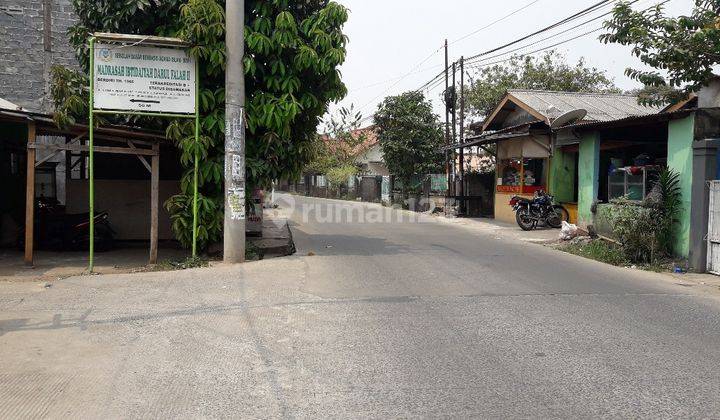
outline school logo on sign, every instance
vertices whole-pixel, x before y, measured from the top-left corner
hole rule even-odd
[[[99,50],[99,58],[103,61],[108,62],[112,61],[112,54],[110,50],[111,49],[104,48]]]

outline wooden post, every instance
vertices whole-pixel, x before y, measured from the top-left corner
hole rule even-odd
[[[26,207],[25,230],[25,255],[24,259],[27,266],[32,266],[34,262],[33,250],[34,248],[34,214],[35,192],[35,171],[36,149],[28,147],[27,152],[26,194]],[[28,146],[36,141],[36,127],[34,122],[28,123],[28,131],[27,138]]]
[[[149,264],[157,264],[158,258],[158,244],[159,202],[159,157],[160,149],[159,144],[155,143],[153,147],[154,154],[151,159],[151,221],[150,244],[150,253]]]

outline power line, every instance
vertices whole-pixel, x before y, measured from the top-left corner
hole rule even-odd
[[[508,43],[503,45],[467,58],[466,60],[474,60],[478,58],[501,50],[548,31],[580,18],[599,9],[608,4],[618,0],[602,0],[584,9],[546,27]],[[432,85],[436,80],[444,75],[445,71],[444,70],[438,74],[415,91],[421,91]]]
[[[574,30],[609,15],[614,12],[610,11],[598,16],[591,19],[585,21],[572,27],[538,40],[534,42],[511,50],[492,56],[484,58],[477,57],[474,61],[467,60],[473,63],[488,60],[515,52],[541,43]],[[634,0],[629,4],[634,4],[640,0]]]
[[[556,37],[572,31],[585,25],[609,15],[614,12],[610,11],[577,25],[539,40],[523,46],[492,56],[483,58],[475,61],[473,63],[478,63],[507,55],[539,44],[543,42]],[[577,37],[555,44],[554,46],[560,45],[570,41],[597,31],[604,28],[600,27],[592,31],[582,34]],[[665,4],[672,0],[665,0],[641,11],[645,11],[658,6]],[[634,0],[629,3],[631,5],[637,3],[642,0]],[[523,55],[529,55],[538,51],[520,54]],[[552,46],[541,49],[540,51],[554,47]],[[471,68],[482,67],[483,66],[471,66]]]
[[[358,109],[359,112],[363,111],[366,108],[374,103],[374,101],[381,97],[400,83],[409,76],[416,70],[425,63],[429,60],[437,53],[443,49],[443,45],[441,47],[432,52],[429,56],[413,67],[409,72],[404,75],[392,85],[388,88],[359,108]]]
[[[350,93],[370,88],[378,86],[395,81],[404,77],[404,75],[400,75],[385,80],[370,84],[357,88],[351,90],[347,93]],[[419,74],[438,68],[443,66],[443,64],[436,64],[438,65],[433,65],[419,70],[410,74],[411,75]]]
[[[452,45],[462,41],[501,22],[527,9],[542,0],[533,0],[525,5],[501,17],[478,29],[448,43],[448,45]],[[357,89],[352,90],[356,91],[384,84],[404,77],[403,75],[395,77],[386,80],[368,85]],[[441,67],[442,64],[430,67],[422,71],[426,71],[432,68]],[[418,72],[413,73],[414,74],[418,74]],[[436,50],[433,55],[437,52]]]
[[[573,41],[591,34],[602,30],[604,27],[600,27],[594,29],[575,36],[573,37],[559,42],[524,54],[522,55],[530,55],[547,50],[551,49],[569,42]],[[470,68],[479,68],[499,64],[510,61],[514,58],[512,57],[501,60],[487,63],[480,63],[468,67]]]
[[[526,9],[539,2],[541,0],[534,0],[522,7],[517,9],[506,15],[476,30],[453,41],[448,44],[452,45],[464,40],[503,21],[512,16]]]
[[[498,47],[496,47],[490,50],[468,57],[467,60],[472,60],[485,55],[491,54],[516,44],[565,24],[588,14],[611,2],[614,2],[618,0],[603,0],[566,18],[553,24],[527,35]]]

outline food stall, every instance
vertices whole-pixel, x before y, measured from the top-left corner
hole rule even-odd
[[[547,190],[548,173],[550,152],[549,136],[528,134],[523,136],[506,139],[497,143],[497,161],[496,178],[497,182],[495,196],[495,216],[497,220],[514,223],[515,215],[509,203],[514,195],[530,198],[539,190]]]

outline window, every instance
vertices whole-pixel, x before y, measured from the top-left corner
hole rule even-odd
[[[546,158],[528,158],[522,159],[516,158],[514,159],[504,159],[500,161],[498,168],[498,177],[497,192],[532,194],[537,191],[545,188],[545,173]]]
[[[499,174],[498,185],[503,186],[521,186],[521,170],[520,159],[505,159],[500,162],[499,169]]]
[[[524,181],[524,186],[533,187],[542,187],[544,184],[544,173],[545,159],[541,158],[528,158],[524,160],[524,169],[523,173]]]
[[[608,198],[611,200],[626,197],[630,200],[639,201],[643,200],[651,190],[651,180],[656,178],[659,173],[659,168],[655,167],[634,167],[632,168],[623,168],[612,170],[609,175],[608,180]]]

